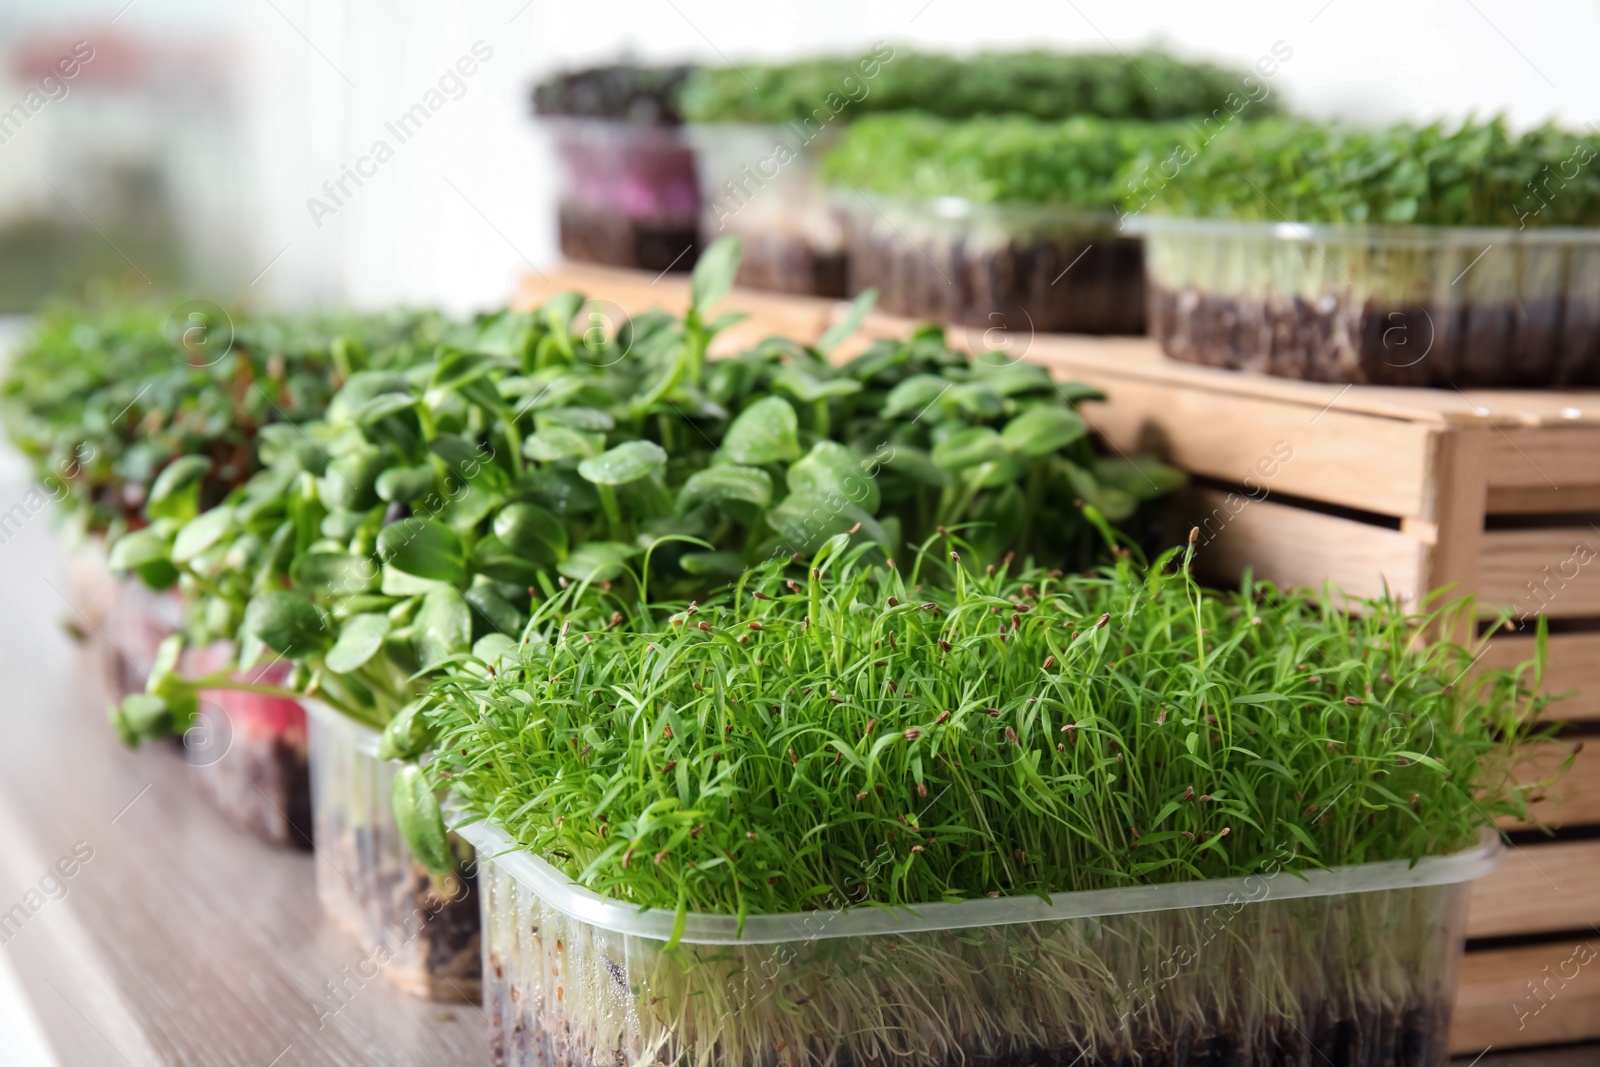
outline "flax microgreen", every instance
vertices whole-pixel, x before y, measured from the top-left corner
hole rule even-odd
[[[805,570],[776,563],[749,570],[731,593],[675,613],[667,626],[598,625],[602,610],[533,625],[519,653],[444,682],[424,715],[439,745],[429,772],[473,813],[504,825],[520,842],[590,888],[638,905],[730,914],[806,911],[829,899],[891,905],[1240,876],[1288,855],[1288,870],[1422,857],[1462,848],[1497,815],[1525,813],[1529,787],[1510,778],[1517,746],[1537,731],[1539,665],[1474,676],[1470,649],[1421,638],[1467,604],[1413,616],[1393,602],[1344,603],[1248,581],[1232,594],[1204,593],[1188,577],[1190,550],[1141,568],[1128,558],[1088,575],[975,567],[969,546],[951,534],[907,570],[885,566],[878,550],[833,538]]]

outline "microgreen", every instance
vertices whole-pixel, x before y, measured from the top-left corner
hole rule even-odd
[[[1239,72],[1208,64],[1183,62],[1155,49],[1137,53],[987,52],[968,57],[909,52],[880,42],[872,52],[856,57],[821,58],[776,65],[744,63],[736,67],[697,69],[682,89],[681,108],[690,122],[782,123],[838,115],[846,122],[869,112],[918,110],[950,118],[1017,113],[1046,121],[1080,115],[1156,120],[1213,113],[1251,97],[1250,112],[1265,115],[1276,108],[1270,96],[1258,98],[1261,86]]]
[[[169,502],[146,510],[152,524],[115,542],[111,563],[159,585],[181,584],[189,607],[188,642],[234,641],[242,669],[275,654],[300,665],[296,684],[359,720],[380,727],[417,694],[417,674],[440,668],[492,636],[517,635],[540,604],[573,582],[596,582],[632,603],[703,595],[763,559],[813,552],[830,536],[856,527],[893,554],[940,523],[982,520],[990,542],[1079,564],[1092,557],[1091,528],[1056,500],[1082,499],[1101,505],[1115,522],[1132,519],[1139,501],[1174,487],[1182,478],[1156,463],[1098,459],[1072,406],[1093,391],[1054,383],[1041,367],[968,359],[929,329],[904,342],[881,342],[839,366],[818,349],[775,338],[738,357],[707,363],[709,343],[727,319],[707,320],[738,269],[738,243],[726,240],[709,248],[694,270],[691,306],[681,321],[659,313],[636,316],[610,337],[589,325],[582,296],[564,294],[537,311],[497,313],[405,364],[374,365],[357,359],[320,420],[262,431],[258,474],[209,511],[174,480]],[[164,719],[140,703],[137,719],[182,729],[186,698]],[[835,346],[870,307],[870,296],[820,345]],[[238,685],[219,672],[194,687]]]
[[[424,715],[438,744],[432,779],[584,885],[636,905],[738,915],[809,910],[829,898],[888,906],[1248,875],[1277,859],[1289,870],[1429,856],[1462,848],[1498,814],[1525,814],[1528,788],[1509,777],[1517,746],[1537,732],[1539,665],[1474,676],[1470,649],[1420,638],[1471,604],[1411,616],[1392,601],[1346,605],[1249,581],[1229,595],[1204,592],[1188,578],[1192,547],[1143,569],[1127,558],[1089,575],[975,566],[971,548],[952,533],[908,569],[885,566],[877,549],[833,538],[803,571],[776,561],[745,573],[732,593],[678,611],[667,626],[603,624],[605,605],[582,601],[535,621],[519,649],[443,682]]]
[[[1591,164],[1600,149],[1600,136],[1564,131],[1550,124],[1513,136],[1503,119],[1463,121],[1459,126],[1398,124],[1378,129],[1279,117],[1260,123],[1231,125],[1201,145],[1192,136],[1183,140],[1176,153],[1152,145],[1151,155],[1132,164],[1126,179],[1127,206],[1171,215],[1281,221],[1476,226],[1590,226],[1600,219],[1600,178]],[[1175,179],[1151,182],[1144,179],[1174,156],[1183,166]]]
[[[1062,204],[1089,210],[1109,211],[1123,192],[1118,180],[1131,160],[1182,140],[1186,126],[1078,117],[1047,123],[1016,115],[953,122],[918,113],[869,116],[853,124],[824,160],[823,177],[839,187],[909,199],[957,197],[977,202]]]

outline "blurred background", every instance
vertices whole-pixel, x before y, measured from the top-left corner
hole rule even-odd
[[[531,118],[531,84],[559,69],[618,60],[719,63],[866,49],[877,40],[958,51],[1033,44],[1093,50],[1161,45],[1181,56],[1248,66],[1278,41],[1293,49],[1272,85],[1296,111],[1371,121],[1505,113],[1519,128],[1552,118],[1574,128],[1590,127],[1600,96],[1600,3],[1566,0],[1531,5],[1505,0],[1440,0],[1399,5],[1362,0],[1306,0],[1200,5],[1175,2],[992,0],[979,8],[956,0],[835,0],[759,5],[729,0],[628,0],[561,5],[542,0],[226,0],[7,0],[0,8],[0,310],[22,312],[50,294],[200,290],[259,306],[420,303],[467,311],[504,301],[518,273],[556,258],[554,159]],[[447,102],[402,143],[386,129],[465,58],[474,73],[447,80]],[[382,139],[393,155],[364,167],[373,173],[335,199],[329,190]]]

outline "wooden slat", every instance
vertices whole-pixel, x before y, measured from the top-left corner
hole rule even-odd
[[[1177,510],[1188,525],[1201,528],[1200,564],[1208,575],[1230,583],[1251,567],[1256,577],[1287,586],[1302,586],[1318,589],[1330,581],[1348,596],[1362,598],[1382,596],[1385,581],[1393,595],[1416,599],[1425,546],[1415,538],[1398,531],[1268,501],[1248,501],[1242,496],[1209,489],[1194,489],[1183,496]]]
[[[1551,706],[1549,716],[1555,720],[1579,722],[1600,720],[1600,633],[1552,634],[1548,640],[1548,662],[1542,690],[1553,695],[1573,694]],[[1509,669],[1533,659],[1536,654],[1535,637],[1529,633],[1503,634],[1494,637],[1479,664],[1483,669]]]
[[[1561,1043],[1600,1038],[1600,957],[1581,965],[1577,962],[1600,952],[1600,938],[1593,938],[1555,941],[1517,948],[1468,953],[1464,961],[1451,1026],[1450,1052],[1474,1057],[1492,1045],[1497,1049]],[[1528,984],[1535,983],[1537,996]]]
[[[1550,490],[1552,498],[1576,488],[1600,486],[1600,427],[1575,425],[1531,428],[1508,428],[1500,430],[1490,454],[1488,474],[1491,487],[1510,489]],[[1600,412],[1600,398],[1590,405],[1590,411]],[[1572,508],[1553,508],[1557,512]]]
[[[1537,825],[1559,828],[1600,824],[1600,743],[1585,744],[1581,741],[1563,740],[1541,744],[1525,755],[1517,770],[1517,780],[1527,784],[1547,779],[1556,774],[1570,757],[1573,765],[1531,805],[1531,820],[1522,823],[1507,819],[1499,824],[1506,829],[1523,829]],[[1600,923],[1600,889],[1597,889],[1594,920]],[[1536,851],[1531,858],[1536,865],[1539,855]]]
[[[1511,847],[1504,864],[1492,874],[1473,884],[1467,936],[1480,938],[1574,930],[1600,926],[1600,841],[1548,842]]]
[[[1561,515],[1600,513],[1600,486],[1567,486],[1559,488],[1543,486],[1490,488],[1488,494],[1487,513],[1491,515]]]
[[[1484,463],[1492,434],[1488,429],[1464,428],[1430,431],[1430,460],[1424,511],[1419,524],[1402,523],[1402,531],[1417,534],[1427,547],[1420,589],[1427,591],[1449,588],[1456,597],[1475,594],[1480,581],[1487,485]],[[1471,638],[1471,619],[1461,619],[1461,632],[1451,635],[1463,640]]]
[[[1249,488],[1256,495],[1290,495],[1395,516],[1423,516],[1428,508],[1430,468],[1437,439],[1427,424],[1332,411],[1320,413],[1274,400],[1194,391],[1189,388],[1089,373],[1072,376],[1106,392],[1110,401],[1085,405],[1082,413],[1111,446],[1126,453],[1152,452],[1182,469]],[[1071,370],[1054,367],[1058,375],[1072,375]],[[1371,477],[1375,468],[1385,472],[1382,478]]]
[[[1483,550],[1479,581],[1480,596],[1485,613],[1496,613],[1508,605],[1530,619],[1542,612],[1553,618],[1583,618],[1600,616],[1600,529],[1586,525],[1486,531],[1483,535]]]

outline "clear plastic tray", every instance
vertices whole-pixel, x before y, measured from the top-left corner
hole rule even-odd
[[[516,845],[500,827],[478,821],[458,830],[478,851],[484,927],[486,998],[497,1065],[573,1067],[620,1063],[689,1063],[709,1067],[816,1067],[892,1060],[913,1067],[979,1063],[1214,1063],[1258,1067],[1320,1062],[1313,1049],[1341,1067],[1431,1067],[1444,1062],[1470,882],[1498,866],[1504,848],[1491,832],[1471,850],[1418,863],[1380,863],[1298,875],[1268,870],[1247,878],[893,909],[871,908],[748,917],[742,931],[729,916],[689,914],[678,946],[666,948],[677,917],[669,910],[635,908],[589,892]]]
[[[136,576],[114,578],[115,585],[108,598],[97,638],[104,672],[118,698],[144,690],[162,641],[183,626],[183,600],[176,588],[158,592],[147,588]]]
[[[1600,384],[1600,229],[1533,229],[1330,225],[1140,216],[1129,220],[1129,229],[1145,236],[1151,333],[1173,359],[1316,381],[1429,386],[1564,386]]]
[[[1031,331],[1139,335],[1145,328],[1144,269],[1140,242],[1120,232],[1115,216],[1050,204],[985,204],[954,197],[912,201],[845,191],[834,194],[846,218],[852,289],[879,288],[879,306],[895,314],[1025,334]]]
[[[704,124],[686,128],[695,148],[703,204],[701,228],[708,242],[727,235],[739,236],[745,248],[737,281],[746,287],[808,295],[843,297],[846,292],[846,261],[842,226],[817,176],[821,157],[837,135],[832,127],[808,128],[802,125]]]
[[[312,847],[312,823],[306,715],[299,701],[240,690],[205,690],[200,693],[200,719],[183,737],[186,760],[192,765],[208,798],[233,824],[273,844],[301,848]],[[208,674],[228,666],[237,657],[231,644],[221,642],[208,648],[187,651],[182,669],[187,677]],[[284,685],[291,672],[291,664],[279,659],[233,677],[264,685]]]
[[[310,766],[318,896],[326,912],[359,943],[365,959],[380,967],[389,981],[415,995],[435,1000],[477,1002],[481,997],[479,915],[471,848],[453,836],[457,868],[442,880],[433,879],[404,843],[393,814],[391,791],[396,764],[377,757],[379,733],[314,700],[306,700],[310,729]]]
[[[694,153],[680,128],[572,117],[549,117],[541,120],[560,163],[561,185],[559,215],[561,249],[566,258],[648,270],[689,270],[697,256],[700,203]]]

